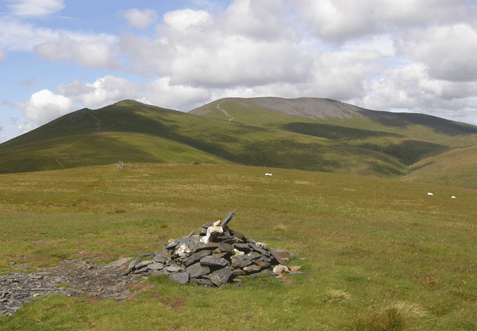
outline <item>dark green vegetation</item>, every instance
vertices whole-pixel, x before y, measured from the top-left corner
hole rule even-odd
[[[54,296],[37,299],[10,317],[0,317],[0,330],[277,330],[477,330],[477,284],[475,254],[477,250],[477,190],[408,182],[374,177],[232,165],[192,165],[134,164],[133,169],[121,170],[112,165],[0,175],[0,273],[11,273],[10,263],[27,264],[30,272],[41,266],[55,266],[59,260],[82,258],[100,263],[159,250],[168,239],[182,237],[206,222],[221,219],[230,209],[237,213],[229,226],[251,238],[267,243],[270,247],[290,250],[297,258],[292,264],[301,266],[302,275],[289,276],[281,280],[273,278],[250,279],[241,287],[229,285],[216,289],[180,285],[160,277],[153,277],[132,287],[133,294],[128,301],[100,300],[88,296],[77,298]],[[264,176],[265,172],[273,172],[273,177]]]
[[[477,145],[477,127],[420,114],[402,114],[372,111],[326,99],[303,98],[290,100],[277,98],[238,99],[232,98],[217,101],[186,113],[146,105],[132,101],[125,101],[97,110],[84,109],[64,116],[28,133],[0,145],[0,173],[24,172],[109,164],[117,162],[191,163],[236,164],[363,175],[371,175],[388,178],[403,178],[416,181],[439,182],[477,188],[475,181],[465,180],[466,176],[476,176],[475,167],[453,163],[446,155],[452,155],[453,149]],[[430,157],[441,157],[449,166],[446,174],[438,173],[439,168],[422,167]],[[477,149],[469,149],[466,151],[477,157]],[[464,175],[453,170],[464,167]]]

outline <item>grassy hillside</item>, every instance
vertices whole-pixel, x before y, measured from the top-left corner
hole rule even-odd
[[[96,110],[84,109],[64,116],[26,134],[0,145],[0,173],[68,168],[79,166],[108,164],[121,160],[125,162],[161,162],[170,163],[185,162],[214,163],[226,162],[247,165],[366,175],[394,178],[408,175],[408,167],[430,155],[441,153],[451,148],[477,144],[477,129],[471,126],[417,114],[394,114],[367,110],[331,100],[306,98],[296,99],[265,98],[245,99],[232,98],[219,100],[188,113],[184,113],[143,104],[132,101],[125,101]]]
[[[227,285],[219,289],[180,285],[161,277],[152,277],[130,288],[134,295],[127,301],[101,300],[88,293],[81,297],[52,296],[38,298],[10,317],[0,317],[0,330],[134,330],[138,329],[171,330],[277,330],[476,330],[477,280],[475,273],[477,192],[473,190],[368,177],[293,170],[229,165],[175,165],[135,164],[133,169],[121,170],[112,165],[30,173],[0,175],[0,273],[33,272],[36,268],[54,266],[64,259],[83,259],[90,265],[157,251],[170,239],[185,236],[205,223],[223,218],[228,211],[236,211],[230,227],[271,247],[290,250],[297,257],[290,264],[301,266],[302,275],[291,275],[282,279],[268,278],[247,279],[241,286]],[[273,172],[273,177],[264,176],[265,172]],[[13,269],[18,264],[28,269]]]
[[[411,181],[418,181],[438,184],[451,186],[455,186],[471,188],[477,188],[477,145],[470,147],[453,149],[441,154],[427,158],[418,162],[411,167],[411,173],[404,179]]]

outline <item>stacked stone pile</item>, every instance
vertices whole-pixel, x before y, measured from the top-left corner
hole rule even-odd
[[[152,259],[144,261],[140,258],[133,260],[123,275],[133,274],[158,275],[169,275],[170,279],[183,284],[193,282],[200,285],[211,286],[221,286],[228,282],[239,281],[241,276],[264,274],[274,276],[282,276],[287,273],[300,273],[289,268],[287,262],[294,257],[291,253],[283,250],[269,249],[266,244],[258,242],[252,239],[248,239],[242,234],[229,228],[228,224],[234,215],[231,211],[222,221],[204,224],[199,230],[199,234],[190,233],[189,235],[179,239],[171,240],[156,254],[146,254]]]

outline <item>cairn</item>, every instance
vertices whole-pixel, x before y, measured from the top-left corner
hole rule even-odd
[[[215,286],[219,287],[227,283],[240,280],[239,276],[252,275],[267,275],[281,277],[288,273],[300,273],[289,269],[287,262],[294,257],[290,252],[283,250],[269,249],[266,244],[258,242],[252,239],[248,239],[242,234],[229,228],[228,225],[235,213],[230,211],[225,218],[214,223],[206,223],[199,230],[199,234],[195,236],[193,231],[188,236],[170,241],[164,245],[162,251],[155,254],[146,254],[141,257],[152,257],[144,261],[140,258],[135,259],[129,265],[123,276],[131,273],[149,275],[168,275],[171,280],[184,284],[191,282],[205,286]]]

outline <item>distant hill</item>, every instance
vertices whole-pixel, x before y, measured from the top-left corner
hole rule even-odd
[[[0,173],[35,171],[114,163],[120,161],[134,163],[150,162],[161,163],[234,163],[257,166],[286,168],[398,178],[406,176],[410,180],[427,180],[415,167],[430,157],[447,156],[453,149],[477,145],[477,127],[422,114],[393,113],[369,110],[329,99],[305,98],[293,99],[271,98],[228,98],[215,101],[186,113],[143,104],[129,100],[124,101],[96,110],[82,109],[59,118],[25,134],[0,145]],[[417,172],[413,178],[412,171]]]

